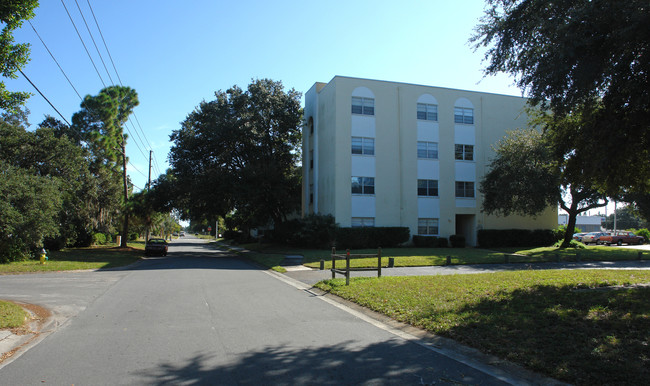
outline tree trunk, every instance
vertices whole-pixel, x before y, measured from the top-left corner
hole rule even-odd
[[[569,247],[571,241],[574,233],[575,227],[578,212],[572,205],[568,213],[568,220],[566,230],[563,241],[560,248],[565,248]]]
[[[127,248],[129,226],[128,219],[128,186],[127,173],[126,162],[125,143],[124,136],[122,142],[123,170],[123,174],[124,196],[124,214],[122,234],[121,242],[120,247]]]

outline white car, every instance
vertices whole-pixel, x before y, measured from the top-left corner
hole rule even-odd
[[[588,244],[592,243],[597,244],[600,237],[606,235],[606,233],[600,232],[591,232],[584,235],[583,235],[581,240],[583,244]]]

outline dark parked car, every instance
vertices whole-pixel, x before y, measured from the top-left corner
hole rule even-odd
[[[148,256],[156,256],[154,255],[166,256],[168,251],[168,247],[166,239],[161,238],[151,238],[146,242],[145,249],[145,255]]]

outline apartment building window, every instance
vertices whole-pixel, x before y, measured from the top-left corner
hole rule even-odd
[[[438,180],[432,180],[418,179],[418,196],[422,196],[437,197],[438,195]]]
[[[434,142],[418,141],[417,144],[417,157],[419,158],[438,159],[438,143]]]
[[[458,160],[473,161],[474,159],[474,146],[472,145],[456,144],[455,147],[455,159]]]
[[[437,105],[431,104],[417,103],[417,119],[421,120],[438,121],[438,112]]]
[[[472,124],[474,123],[473,114],[473,109],[471,108],[465,108],[455,107],[454,110],[454,121],[455,123],[464,124]]]
[[[475,183],[470,181],[471,182],[463,181],[456,181],[455,186],[455,196],[458,198],[474,198],[475,194],[474,187]]]
[[[310,204],[313,204],[314,198],[314,186],[315,185],[311,184],[309,186],[309,200]]]
[[[361,155],[375,155],[375,142],[374,138],[358,137],[352,137],[351,145],[352,154]]]
[[[374,195],[375,191],[375,181],[374,177],[352,177],[351,182],[351,193],[353,194],[370,195]]]
[[[418,218],[418,235],[439,235],[439,219],[435,218]]]
[[[352,106],[351,110],[352,114],[369,115],[374,115],[374,99],[372,98],[356,97],[352,97]]]
[[[351,220],[351,227],[355,228],[358,227],[374,227],[375,225],[375,219],[371,217],[352,217]]]

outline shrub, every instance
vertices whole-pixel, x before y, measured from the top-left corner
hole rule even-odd
[[[338,228],[336,232],[335,246],[340,249],[358,249],[384,247],[394,247],[399,245],[408,241],[410,237],[410,232],[408,227],[362,227],[360,228]]]
[[[557,231],[551,230],[538,230],[516,229],[497,230],[493,229],[483,229],[478,231],[478,245],[483,248],[506,247],[529,247],[548,246],[553,244],[557,240]]]
[[[466,240],[464,235],[452,235],[449,237],[449,241],[453,249],[454,248],[464,248],[466,245]]]
[[[275,228],[271,234],[274,241],[291,245],[303,247],[325,247],[330,246],[334,238],[336,230],[336,224],[333,216],[329,215],[312,214],[303,218],[286,221]]]
[[[646,242],[650,241],[650,231],[646,228],[642,228],[644,229],[640,229],[634,233],[638,236],[643,236]]]
[[[136,232],[132,232],[128,234],[130,235],[129,236],[128,241],[134,241],[138,240],[139,236],[140,235]]]
[[[93,240],[92,244],[95,245],[105,245],[107,242],[107,238],[105,234],[101,233],[94,233],[92,236],[92,240]]]
[[[58,236],[60,237],[52,238],[47,238],[43,241],[44,247],[48,250],[58,251],[64,248],[67,244],[65,238]]]
[[[447,248],[448,246],[448,239],[444,238],[438,238],[438,243],[437,247],[442,248]]]
[[[28,260],[31,256],[23,240],[19,239],[5,239],[0,241],[0,263],[4,264],[7,263]]]
[[[438,245],[438,238],[434,236],[428,236],[414,235],[413,238],[413,243],[415,247],[437,247]]]
[[[586,247],[583,243],[573,239],[570,242],[569,246],[566,248],[581,249],[585,249]],[[561,245],[563,241],[564,240],[559,240],[561,241],[557,241],[554,245],[554,247],[559,248]]]
[[[238,231],[230,230],[226,230],[223,234],[223,238],[226,240],[231,240],[238,241],[241,233]]]

